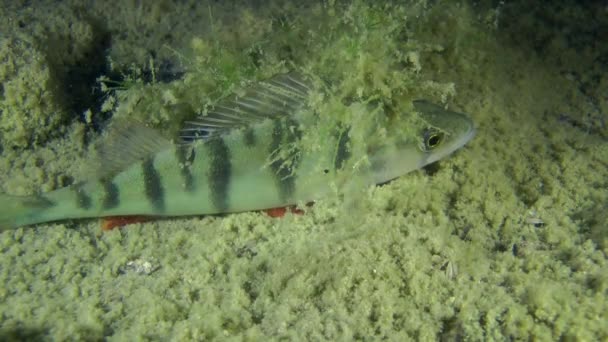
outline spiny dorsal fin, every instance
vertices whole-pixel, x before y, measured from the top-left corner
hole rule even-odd
[[[246,90],[243,96],[233,96],[219,102],[204,115],[199,116],[196,120],[186,122],[180,133],[182,142],[188,143],[198,140],[205,140],[213,136],[218,135],[235,128],[243,127],[260,122],[267,118],[273,119],[279,117],[292,114],[306,105],[310,89],[309,83],[299,74],[293,72],[277,75],[265,81],[260,82]]]
[[[148,127],[140,123],[124,119],[118,119],[110,125],[108,132],[95,146],[98,162],[94,163],[96,168],[94,172],[98,178],[103,178],[112,176],[125,169],[132,164],[143,160],[163,150],[171,147],[172,143],[164,137],[156,130]]]

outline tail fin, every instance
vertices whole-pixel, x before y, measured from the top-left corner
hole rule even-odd
[[[46,221],[43,214],[45,210],[56,205],[52,201],[42,196],[15,196],[3,194],[0,194],[0,231],[40,222]]]

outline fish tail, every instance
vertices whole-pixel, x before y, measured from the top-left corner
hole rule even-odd
[[[45,220],[42,215],[46,210],[55,205],[52,201],[42,196],[35,195],[31,196],[14,196],[0,193],[0,231],[15,228],[21,226],[40,222]]]

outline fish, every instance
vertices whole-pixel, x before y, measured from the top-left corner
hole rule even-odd
[[[156,130],[128,119],[118,119],[98,146],[97,173],[89,179],[49,192],[27,196],[0,195],[0,230],[62,220],[121,216],[144,217],[167,217],[223,214],[282,207],[311,202],[325,196],[335,188],[344,188],[351,184],[366,186],[383,183],[446,157],[466,144],[475,134],[474,122],[465,114],[451,111],[426,100],[404,101],[388,107],[388,101],[370,100],[361,101],[355,100],[343,101],[327,95],[306,76],[292,71],[257,82],[241,91],[218,101],[192,120],[183,123],[178,139],[170,140]]]

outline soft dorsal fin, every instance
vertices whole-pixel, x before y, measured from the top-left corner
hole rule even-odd
[[[132,164],[143,160],[150,157],[159,152],[172,146],[171,141],[164,137],[156,130],[134,121],[123,119],[118,119],[109,126],[108,133],[94,146],[97,154],[98,163],[96,163],[94,172],[98,178],[103,178],[111,176],[125,169]]]
[[[243,127],[260,122],[267,118],[272,119],[293,113],[307,104],[310,88],[309,83],[299,74],[292,72],[284,74],[277,75],[267,80],[260,82],[245,90],[245,94],[241,96],[234,95],[218,103],[204,115],[199,116],[196,120],[186,122],[180,133],[181,140],[186,143],[198,140],[205,140],[211,137],[239,127]]]

